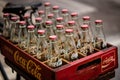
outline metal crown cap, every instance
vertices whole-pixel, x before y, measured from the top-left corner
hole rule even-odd
[[[7,13],[4,13],[3,16],[5,17],[7,17],[11,14]]]
[[[75,21],[68,21],[69,26],[70,25],[74,25],[75,23]]]
[[[12,17],[11,18],[12,21],[16,21],[20,18],[16,16]]]
[[[26,28],[30,29],[34,29],[36,27],[34,25],[30,25]]]
[[[95,20],[95,24],[102,24],[104,22],[101,20]]]
[[[65,27],[62,25],[56,25],[57,29],[60,29]]]
[[[24,15],[25,20],[26,19],[30,17],[30,15],[28,14],[26,15]]]
[[[36,20],[34,21],[41,21],[43,19],[39,17],[38,17],[34,19]]]
[[[46,2],[45,1],[44,6],[50,6],[52,4],[50,2]]]
[[[38,30],[38,32],[37,30],[38,34],[44,34],[45,32],[45,30]]]
[[[90,26],[86,25],[81,25],[81,26],[82,29],[86,29]]]
[[[50,18],[54,17],[54,14],[50,13],[52,14],[48,14],[48,18]]]
[[[68,13],[68,9],[62,9],[62,13]]]
[[[65,31],[66,33],[70,33],[73,32],[73,29],[66,29]]]
[[[90,20],[90,16],[83,16],[83,20]]]
[[[49,39],[52,40],[56,40],[57,38],[57,36],[56,35],[53,35],[49,36]]]
[[[41,10],[37,12],[40,14],[44,14],[44,10]]]
[[[53,10],[55,10],[59,9],[59,6],[55,5],[54,7],[53,5]]]
[[[72,17],[77,16],[78,16],[78,13],[76,12],[75,12],[71,13],[71,15]]]
[[[21,25],[25,25],[27,23],[24,21],[20,21],[19,24]]]
[[[55,19],[58,21],[62,21],[63,19],[63,17],[59,17]]]
[[[46,23],[45,21],[46,25],[50,25],[54,23],[51,21],[46,21]]]

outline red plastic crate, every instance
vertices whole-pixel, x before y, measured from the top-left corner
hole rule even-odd
[[[60,67],[54,69],[46,65],[45,62],[42,62],[37,59],[24,51],[25,50],[22,50],[18,47],[12,43],[8,40],[7,41],[4,37],[0,36],[0,45],[1,53],[10,61],[15,65],[31,75],[32,76],[36,78],[38,80],[94,80],[100,75],[105,74],[105,73],[110,71],[113,70],[118,67],[118,55],[117,47],[112,45],[108,44],[108,48],[101,50],[97,50],[97,52],[88,56],[81,58],[72,62],[70,62],[66,60],[63,59],[63,61],[64,65]]]

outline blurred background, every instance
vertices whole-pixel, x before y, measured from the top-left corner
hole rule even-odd
[[[80,19],[81,17],[86,15],[90,16],[92,21],[96,20],[97,19],[102,19],[104,22],[104,30],[107,41],[108,42],[118,47],[118,54],[120,51],[120,0],[45,0],[42,2],[46,1],[50,1],[53,5],[57,5],[61,7],[62,8],[67,8],[69,10],[74,12],[74,11],[79,13]],[[28,4],[40,2],[42,0],[0,0],[0,20],[1,24],[3,22],[2,15],[2,10],[6,3],[9,2],[17,4]],[[4,62],[4,58],[0,53],[0,61],[1,61],[3,66],[4,66],[5,71],[6,71],[8,76],[10,80],[15,80],[16,74],[15,76],[16,72],[12,73],[11,68],[7,66]],[[120,68],[118,68],[117,70],[116,68],[115,76],[112,80],[120,80]],[[3,80],[1,74],[0,72],[0,80]],[[120,54],[117,56],[120,57]],[[119,59],[119,63],[120,63],[120,59],[118,58]]]

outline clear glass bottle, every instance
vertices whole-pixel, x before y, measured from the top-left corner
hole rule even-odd
[[[60,13],[59,6],[55,5],[57,6],[53,6],[53,13],[55,17],[55,19],[59,17],[60,17]]]
[[[67,23],[70,19],[69,11],[66,9],[62,9],[62,16],[65,23],[67,26]]]
[[[10,28],[11,30],[10,26],[11,28],[10,23],[10,19],[9,18],[10,14],[9,13],[5,13],[3,14],[4,22],[3,27],[3,31],[2,35],[6,38],[10,38]]]
[[[92,44],[90,43],[92,42],[89,32],[88,28],[89,30],[89,26],[87,25],[81,25],[82,32],[81,41],[81,43],[84,50],[85,48],[84,52],[81,53],[84,53],[86,56],[90,54],[94,51],[94,48]],[[81,51],[83,51],[82,49]]]
[[[56,33],[58,37],[58,43],[61,55],[63,52],[64,54],[65,49],[64,51],[65,39],[66,39],[65,36],[65,32],[64,25],[56,25],[56,29],[57,27],[56,32]]]
[[[30,16],[31,15],[27,14],[23,16],[25,21],[26,21],[26,25],[29,26],[27,25],[32,25],[31,18],[30,20]]]
[[[28,28],[28,32],[27,43],[27,52],[33,55],[37,53],[35,52],[36,50],[36,46],[37,38],[35,34],[35,26],[34,25],[30,25],[26,28]]]
[[[11,28],[10,37],[10,41],[16,44],[17,44],[19,40],[18,39],[18,33],[19,29],[18,25],[19,17],[18,17],[14,16],[16,17],[11,17]]]
[[[35,22],[35,24],[36,28],[35,26],[35,32],[37,36],[37,31],[40,29],[45,29],[43,27],[43,23],[42,18],[38,17],[36,18],[35,19],[36,24]]]
[[[77,28],[79,28],[80,24],[80,22],[79,17],[77,12],[72,12],[71,15],[71,20],[75,21]]]
[[[50,2],[46,2],[44,3],[45,11],[45,18],[47,19],[48,14],[50,14],[52,10],[51,7],[51,3]]]
[[[44,56],[46,55],[42,53],[48,49],[48,44],[46,40],[45,30],[39,30],[37,31],[38,33],[37,46],[36,52],[37,54],[37,58],[40,59],[42,58],[42,54]]]
[[[40,19],[41,17],[44,21],[45,15],[45,14],[44,10],[39,10],[38,12]]]
[[[27,43],[26,45],[27,39],[27,31],[26,22],[24,21],[20,21],[19,24],[18,39],[19,41],[18,42],[18,46],[22,49],[26,49],[27,47]]]
[[[103,28],[103,21],[101,20],[95,20],[95,26],[96,24],[95,29],[96,34],[95,35],[96,46],[97,48],[102,49],[106,47],[107,46],[106,39]]]
[[[49,43],[49,36],[54,35],[55,34],[53,30],[53,22],[51,21],[47,21],[45,22],[46,24],[46,38]]]
[[[83,16],[83,24],[88,25],[90,27],[88,28],[89,34],[90,35],[92,42],[94,46],[95,44],[94,31],[94,29],[92,25],[91,26],[90,16]]]
[[[50,36],[49,37],[50,41],[49,45],[48,54],[47,53],[46,57],[48,60],[48,65],[51,67],[58,67],[62,65],[62,59],[60,57],[60,53],[58,47],[57,40],[57,36],[56,35],[52,35]]]
[[[65,32],[66,32],[65,37],[66,35],[65,48],[64,58],[68,60],[73,60],[78,59],[78,54],[77,50],[74,39],[73,34],[73,29],[66,29]]]

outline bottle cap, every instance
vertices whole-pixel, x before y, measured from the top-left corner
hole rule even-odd
[[[34,29],[36,27],[34,25],[30,25],[26,28],[30,29]]]
[[[38,10],[38,14],[44,14],[44,10],[40,10],[39,12]]]
[[[62,21],[63,19],[63,17],[59,17],[55,19],[58,21]]]
[[[38,30],[38,34],[44,34],[45,32],[45,30]]]
[[[49,2],[45,2],[44,6],[50,6],[52,4]]]
[[[71,15],[72,17],[77,16],[78,16],[78,13],[76,12],[75,12],[71,13]]]
[[[12,21],[16,21],[20,18],[16,16],[12,17],[11,18]]]
[[[48,14],[48,18],[53,18],[54,16],[54,14]]]
[[[65,27],[62,25],[56,25],[57,29],[61,29]]]
[[[36,20],[34,21],[38,22],[42,21],[42,18],[38,17],[34,19]]]
[[[69,26],[70,25],[74,25],[75,23],[75,21],[68,21]]]
[[[102,24],[104,22],[101,20],[95,20],[95,24]]]
[[[49,36],[49,39],[52,40],[56,40],[57,38],[57,36],[56,35],[53,35]]]
[[[90,16],[83,16],[83,20],[90,20]]]
[[[7,17],[11,14],[8,13],[5,13],[4,12],[3,17]]]
[[[20,21],[19,24],[21,25],[25,25],[27,23],[24,21]]]
[[[65,31],[66,33],[70,33],[73,32],[73,29],[66,29]]]
[[[29,16],[31,15],[27,14],[25,16],[24,14],[24,19],[27,19],[31,17]]]
[[[53,10],[55,10],[59,9],[59,6],[55,5],[57,6],[53,6]]]
[[[45,21],[46,25],[50,25],[54,23],[51,21],[46,21],[46,23]]]
[[[86,29],[90,26],[86,25],[81,25],[81,26],[82,29]]]
[[[62,9],[62,13],[68,13],[68,9]]]

